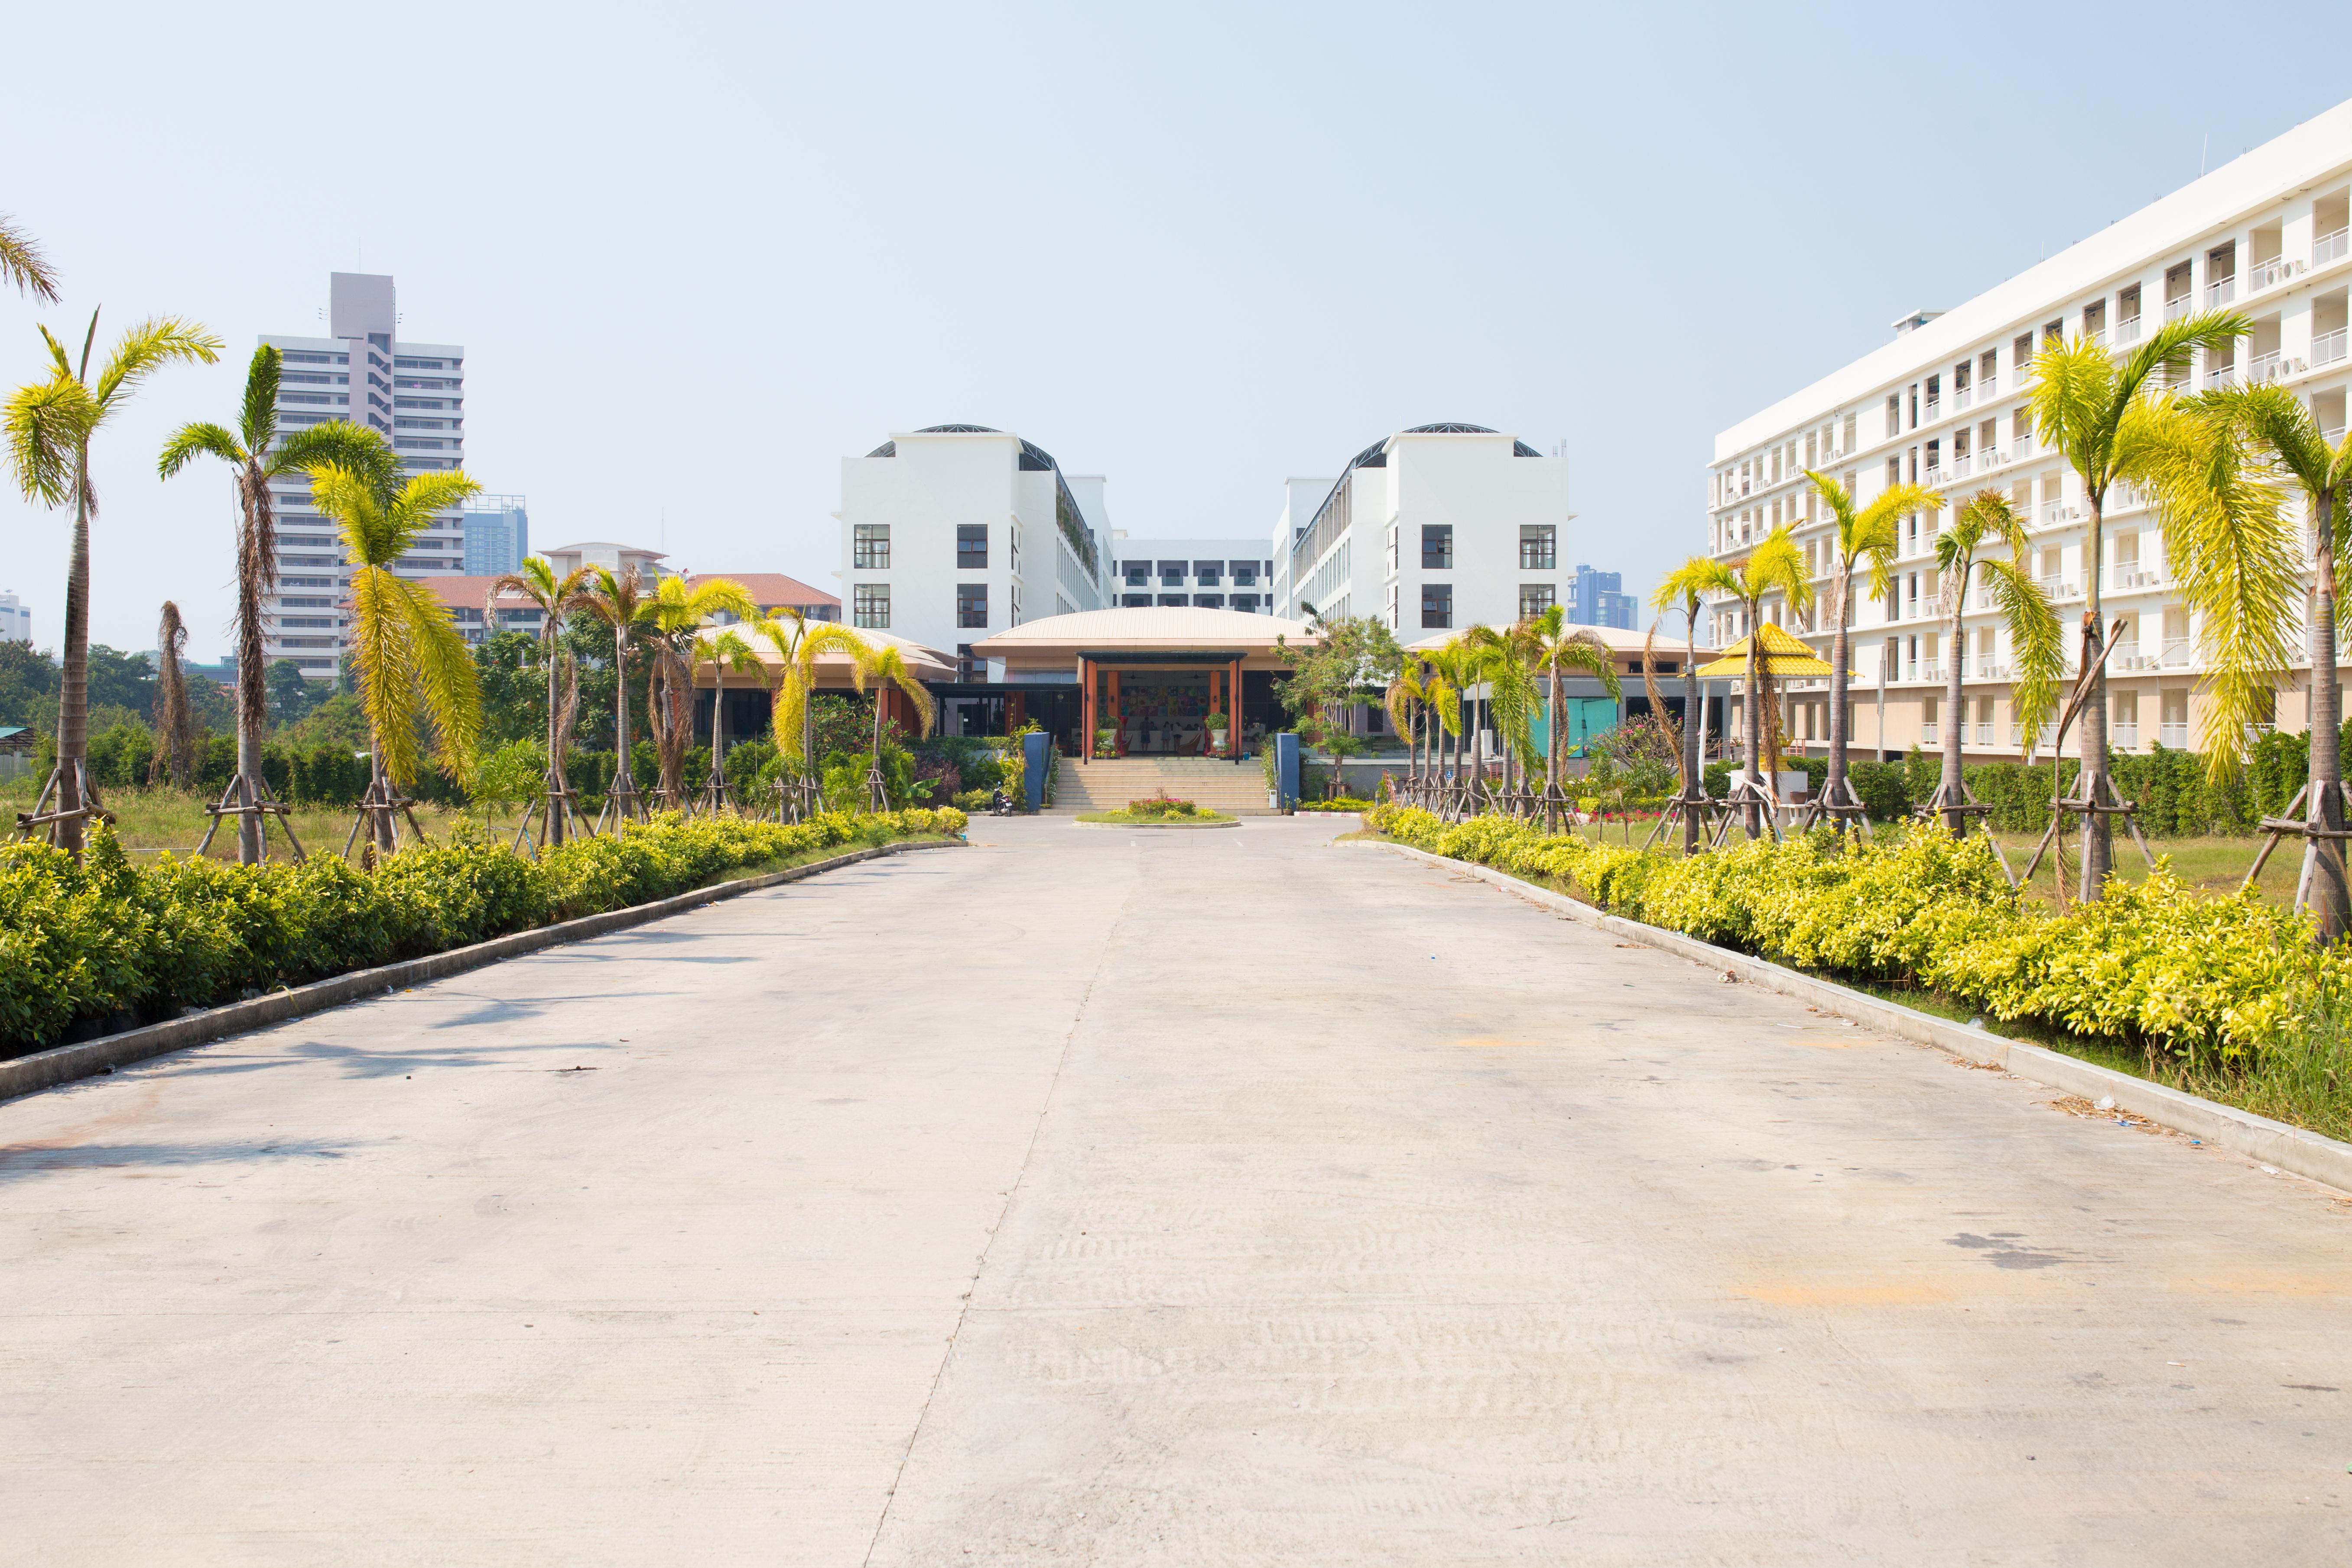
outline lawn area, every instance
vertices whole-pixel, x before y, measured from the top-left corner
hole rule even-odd
[[[182,854],[192,852],[202,840],[209,820],[205,808],[218,797],[163,789],[137,791],[114,789],[102,792],[102,804],[116,816],[116,830],[127,850],[139,857],[168,849]],[[352,807],[297,806],[291,814],[292,827],[306,851],[339,852],[350,835],[355,813]],[[32,810],[40,787],[39,780],[25,779],[0,784],[0,819],[13,831],[16,814]],[[437,840],[446,836],[461,813],[421,803],[414,809],[428,836]],[[236,857],[235,823],[224,823],[206,858],[234,861]],[[269,835],[273,858],[286,853],[283,837],[273,827]],[[510,837],[517,823],[517,813],[509,809],[498,816]],[[481,811],[462,814],[479,825],[485,819]]]

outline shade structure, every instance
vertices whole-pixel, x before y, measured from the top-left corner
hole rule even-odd
[[[1765,622],[1748,637],[1743,637],[1717,659],[1696,671],[1701,679],[1744,677],[1748,670],[1751,640],[1759,639],[1759,671],[1777,679],[1796,678],[1827,678],[1832,674],[1832,667],[1801,641],[1774,623]]]

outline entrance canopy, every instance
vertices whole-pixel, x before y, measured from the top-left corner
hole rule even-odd
[[[850,634],[874,650],[896,647],[911,675],[925,684],[953,679],[957,668],[953,660],[939,651],[885,631],[860,627]],[[727,671],[727,684],[730,689],[746,689],[761,684],[772,687],[781,681],[784,658],[768,639],[755,632],[751,626],[738,622],[727,626],[710,626],[704,631],[713,637],[730,629],[748,644],[765,668],[764,681],[748,672]],[[855,689],[854,658],[846,650],[828,650],[813,661],[815,689],[824,691],[845,691]],[[718,670],[710,661],[698,663],[695,674],[697,687],[708,689],[718,685]]]
[[[973,656],[1005,660],[1008,679],[1022,679],[1015,671],[1064,669],[1075,682],[1078,659],[1104,665],[1156,662],[1225,665],[1238,658],[1248,668],[1284,668],[1274,650],[1278,637],[1297,646],[1319,641],[1318,634],[1306,623],[1238,611],[1191,606],[1136,606],[1081,612],[1031,621],[973,644]]]

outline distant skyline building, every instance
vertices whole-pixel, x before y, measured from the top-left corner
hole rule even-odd
[[[530,552],[525,497],[518,495],[480,495],[467,500],[463,508],[464,550],[464,573],[468,575],[497,576],[516,571]]]
[[[1567,618],[1571,624],[1633,630],[1639,609],[1634,596],[1622,593],[1622,574],[1599,571],[1588,564],[1578,563],[1570,590]]]
[[[0,640],[30,642],[33,636],[33,619],[31,610],[23,605],[15,592],[0,592]]]
[[[407,475],[463,468],[463,345],[401,341],[394,278],[386,275],[332,273],[326,337],[263,334],[258,342],[279,349],[283,361],[277,411],[281,434],[341,418],[375,429],[391,441]],[[333,679],[348,642],[348,618],[342,608],[351,575],[332,522],[315,511],[308,486],[289,479],[273,489],[278,523],[278,590],[263,601],[265,659],[289,659],[310,679]],[[415,578],[462,572],[466,566],[465,514],[455,509],[439,516],[394,567],[397,574]]]

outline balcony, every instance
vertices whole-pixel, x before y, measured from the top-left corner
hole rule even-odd
[[[1979,395],[1984,400],[1989,402],[1997,395],[1999,384],[1998,374],[1985,374],[1980,379],[1977,388]]]
[[[2136,721],[2113,722],[2110,727],[2110,749],[2115,750],[2133,751],[2139,746],[2138,727]]]
[[[2205,372],[2202,380],[2203,388],[2209,391],[2221,389],[2235,384],[2237,378],[2235,363],[2210,366]]]
[[[1994,726],[1989,721],[1979,721],[1975,727],[1975,743],[1979,746],[1991,746],[1994,742]]]
[[[2010,678],[2010,666],[1990,659],[1980,659],[1977,661],[1975,679],[2007,681]]]
[[[2310,359],[2310,365],[2315,369],[2346,359],[2347,352],[2347,328],[2339,328],[2328,332],[2315,335],[2313,340]]]
[[[2208,310],[2220,309],[2233,301],[2237,296],[2237,279],[2233,276],[2210,281],[2205,291]]]
[[[2305,367],[2302,361],[2277,352],[2254,355],[2250,364],[2249,384],[2258,385],[2270,382],[2282,380],[2303,372]]]
[[[2118,321],[2114,330],[2114,341],[2118,346],[2137,342],[2142,334],[2142,319],[2138,314]]]
[[[2102,575],[2103,586],[2111,592],[2126,592],[2161,587],[2165,584],[2166,574],[2160,568],[2141,566],[2136,563],[2128,563],[2105,569]]]
[[[1925,720],[1921,724],[1920,739],[1922,745],[1939,745],[1939,722],[1935,720]]]
[[[2149,662],[2140,653],[2137,639],[2128,641],[2118,641],[2109,659],[2109,669],[2131,669],[2147,668]]]
[[[2282,257],[2254,264],[2249,275],[2248,293],[2256,292],[2289,279],[2304,271],[2304,264],[2299,260],[2291,260]]]
[[[2189,745],[2188,728],[2185,722],[2175,723],[2167,721],[2158,725],[2158,742],[2166,747],[2174,750],[2187,750]]]
[[[2046,598],[2055,602],[2080,596],[2081,590],[2078,585],[2057,575],[2036,579]]]
[[[1919,679],[1928,683],[1940,684],[1944,679],[1944,672],[1939,661],[1923,663],[1919,667]]]
[[[2079,507],[2068,503],[2052,502],[2042,507],[2042,521],[2046,526],[2053,526],[2063,523],[2081,521],[2083,513]]]
[[[1973,396],[1973,389],[1969,387],[1959,387],[1955,390],[1953,396],[1953,406],[1955,413],[1972,407]]]
[[[2186,668],[2191,660],[2189,638],[2167,639],[2162,646],[2158,668],[2175,669]]]
[[[1924,403],[1921,424],[1932,424],[1940,417],[1941,408],[1941,401],[1939,396],[1928,396]]]
[[[2315,268],[2323,267],[2346,256],[2348,248],[2352,248],[2352,228],[2339,228],[2315,240],[2312,265]]]
[[[2194,296],[2190,293],[2184,294],[2167,300],[2164,309],[2164,318],[2167,322],[2192,314],[2194,307]]]

